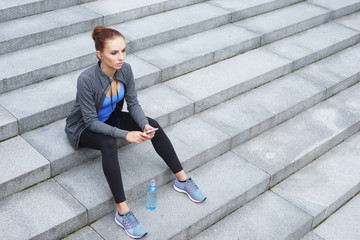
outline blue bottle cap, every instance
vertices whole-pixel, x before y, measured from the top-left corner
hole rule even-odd
[[[155,181],[156,180],[152,179],[150,185],[152,187],[156,186],[155,185]]]

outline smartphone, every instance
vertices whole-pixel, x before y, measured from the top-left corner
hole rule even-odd
[[[158,130],[158,128],[154,128],[154,129],[149,130],[146,132],[144,133],[148,134],[152,132],[154,132]]]

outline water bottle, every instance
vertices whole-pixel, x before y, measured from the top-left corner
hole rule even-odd
[[[151,180],[150,185],[147,190],[147,209],[152,210],[154,210],[156,208],[157,204],[157,188],[155,184],[155,179]]]

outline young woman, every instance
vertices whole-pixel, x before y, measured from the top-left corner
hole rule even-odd
[[[124,36],[116,30],[102,26],[96,26],[91,37],[95,40],[96,55],[99,60],[97,65],[90,67],[80,74],[77,81],[77,90],[76,103],[66,121],[65,131],[70,142],[74,148],[85,147],[100,150],[102,154],[102,161],[103,171],[115,200],[117,208],[115,216],[116,223],[122,227],[131,238],[142,238],[147,232],[143,225],[138,221],[127,205],[119,165],[116,138],[122,138],[131,143],[139,143],[150,140],[156,151],[176,176],[173,187],[176,191],[186,193],[193,202],[200,203],[207,198],[196,185],[192,179],[187,176],[182,167],[172,145],[164,131],[155,120],[146,117],[137,99],[133,74],[130,65],[124,61],[126,54],[126,44]],[[128,113],[121,110],[125,99],[127,103]],[[157,127],[158,131],[147,132]]]

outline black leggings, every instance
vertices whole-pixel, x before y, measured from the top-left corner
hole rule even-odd
[[[93,149],[100,150],[102,154],[102,164],[104,173],[116,203],[120,203],[126,200],[123,186],[118,158],[118,151],[116,141],[114,137],[93,132],[85,128],[80,137],[80,146],[87,147]],[[152,127],[159,128],[151,141],[155,150],[168,166],[174,174],[182,170],[183,169],[180,162],[170,141],[163,130],[155,120],[148,118],[149,123]],[[108,120],[104,123],[117,127],[120,126],[120,129],[131,131],[143,131],[131,117],[129,113],[115,110],[110,116]],[[116,116],[116,114],[120,120],[119,124]]]

